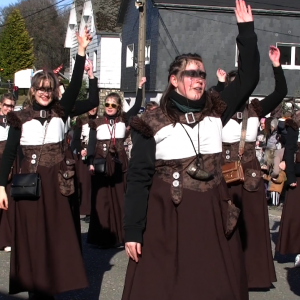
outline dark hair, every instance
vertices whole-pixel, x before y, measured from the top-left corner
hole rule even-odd
[[[237,70],[233,70],[229,72],[226,76],[225,86],[228,86],[231,82],[237,75],[238,71]]]
[[[122,100],[119,94],[115,92],[113,92],[109,94],[105,97],[104,103],[106,103],[106,100],[109,98],[114,98],[119,106],[117,112],[117,116],[120,116],[121,115],[123,111],[122,106]]]
[[[12,93],[6,93],[2,95],[0,99],[0,102],[3,103],[5,99],[13,101],[15,101],[15,100]]]
[[[35,98],[34,97],[33,92],[35,92],[40,86],[41,82],[48,81],[49,81],[50,86],[53,90],[52,97],[52,101],[57,100],[59,100],[59,84],[57,76],[51,71],[43,71],[39,72],[32,78],[31,87],[28,92],[28,105],[32,105]]]
[[[172,90],[174,90],[174,86],[170,83],[170,77],[173,75],[177,76],[180,78],[182,71],[184,71],[188,63],[194,61],[203,63],[202,57],[200,56],[201,55],[188,53],[189,54],[183,54],[179,56],[177,56],[173,62],[170,65],[168,72],[168,85],[160,101],[160,106],[162,111],[171,121],[174,124],[179,121],[179,117],[176,110],[172,107],[172,103],[169,100],[169,95]]]

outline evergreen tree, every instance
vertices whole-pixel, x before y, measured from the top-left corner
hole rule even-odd
[[[14,73],[20,70],[32,68],[34,64],[33,43],[26,29],[24,20],[21,15],[19,10],[14,9],[7,18],[7,19],[3,28],[0,35],[0,68],[3,69],[2,74],[5,79],[13,79]]]

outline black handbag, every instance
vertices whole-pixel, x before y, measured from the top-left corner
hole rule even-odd
[[[13,176],[12,181],[10,193],[11,197],[15,200],[30,200],[35,201],[33,200],[38,200],[41,194],[41,179],[38,173],[37,172],[38,165],[41,157],[42,151],[44,144],[47,131],[49,122],[47,121],[45,129],[45,132],[42,147],[41,145],[39,156],[35,167],[35,171],[34,173],[16,174]]]
[[[41,181],[40,177],[38,173],[29,173],[27,174],[18,174],[14,175],[12,180],[11,187],[10,195],[16,200],[21,199],[32,200],[36,200],[40,197],[41,189]]]
[[[105,174],[106,172],[106,158],[97,158],[95,159],[94,160],[94,172],[97,174]]]

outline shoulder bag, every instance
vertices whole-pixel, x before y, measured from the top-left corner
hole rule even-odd
[[[237,161],[226,163],[222,166],[222,170],[223,176],[227,184],[228,183],[233,183],[244,182],[244,174],[241,162],[241,158],[244,152],[246,135],[247,128],[248,114],[248,109],[246,105],[243,115],[242,126],[240,143],[239,144],[239,157],[238,161]]]

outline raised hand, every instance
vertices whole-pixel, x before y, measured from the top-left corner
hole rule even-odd
[[[89,79],[93,79],[94,78],[93,69],[93,63],[89,60],[87,60],[85,66],[85,68],[84,68],[88,75]]]
[[[253,17],[251,7],[250,5],[246,6],[246,4],[244,0],[236,0],[236,4],[235,13],[237,19],[237,23],[242,23],[251,22],[253,21]]]
[[[82,35],[80,36],[77,31],[76,34],[76,35],[78,43],[78,54],[82,56],[84,56],[84,53],[87,47],[91,41],[92,40],[92,36],[89,34],[89,30],[85,27]]]
[[[142,88],[144,84],[145,84],[147,80],[146,81],[146,77],[142,77],[139,83],[139,87]]]
[[[217,71],[216,76],[217,74],[218,81],[223,82],[227,81],[226,80],[226,77],[227,73],[223,70],[219,68]]]
[[[280,66],[280,50],[278,48],[274,46],[270,46],[269,51],[269,56],[272,63],[274,67],[276,67]]]

